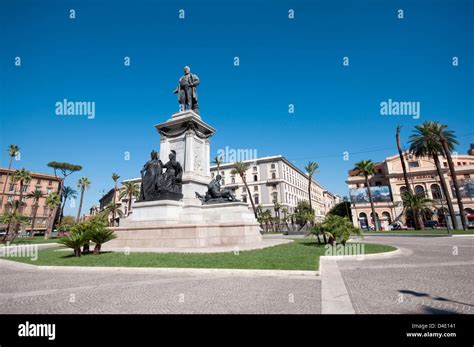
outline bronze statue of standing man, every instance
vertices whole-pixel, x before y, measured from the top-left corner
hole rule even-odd
[[[199,114],[198,97],[196,88],[200,83],[198,76],[190,73],[190,67],[185,65],[184,70],[184,74],[179,80],[177,88],[172,92],[178,95],[178,101],[181,106],[181,111],[187,110],[191,110],[198,114]]]

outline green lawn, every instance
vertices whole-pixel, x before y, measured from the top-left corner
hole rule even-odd
[[[418,235],[461,235],[463,234],[468,235],[474,235],[474,228],[466,231],[462,230],[450,230],[449,232],[445,229],[426,229],[424,230],[411,230],[389,231],[381,231],[377,232],[373,231],[368,232],[366,231],[363,232],[364,235],[375,235],[379,234],[388,235],[398,235],[402,234],[403,235],[407,234]]]
[[[32,237],[18,237],[14,240],[13,244],[35,244],[48,243],[52,243],[59,242],[57,241],[61,238],[51,238],[47,240],[44,239],[44,236],[34,236]]]
[[[38,265],[75,266],[107,266],[130,267],[164,267],[187,268],[211,268],[244,269],[305,270],[317,270],[319,266],[319,257],[325,253],[324,246],[318,246],[315,240],[300,239],[290,244],[276,246],[259,250],[244,251],[237,254],[231,253],[209,253],[205,254],[191,253],[132,253],[128,255],[120,252],[105,252],[99,255],[90,254],[79,257],[73,257],[72,251],[58,250],[59,248],[40,250],[36,261],[26,258],[9,258],[13,260]],[[365,244],[365,254],[393,251],[396,247],[381,245]]]

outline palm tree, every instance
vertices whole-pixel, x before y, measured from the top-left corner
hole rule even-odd
[[[397,126],[396,135],[396,139],[399,156],[401,162],[404,179],[406,188],[409,193],[412,193],[412,191],[408,178],[405,160],[403,154],[400,141],[400,134],[401,126]]]
[[[105,209],[105,213],[108,217],[111,213],[113,217],[111,225],[112,227],[115,226],[115,218],[117,214],[119,217],[119,218],[123,217],[123,213],[118,204],[111,202]]]
[[[281,210],[281,212],[283,215],[283,221],[284,221],[286,228],[287,226],[287,231],[289,231],[288,218],[288,212],[289,212],[287,207],[283,207]]]
[[[53,228],[55,213],[56,210],[61,203],[59,195],[57,192],[52,192],[46,199],[46,208],[47,206],[49,212],[48,219],[48,226],[45,233],[44,238],[46,240],[48,239],[51,232],[52,232]]]
[[[401,125],[397,126],[396,135],[396,140],[399,156],[401,163],[405,184],[407,191],[411,194],[413,194],[412,188],[409,182],[407,171],[406,164],[401,145],[400,139],[400,135]],[[418,215],[417,217],[414,211],[415,223],[415,229],[417,225],[418,226],[417,229],[424,229],[424,225],[418,225],[417,224],[419,220]]]
[[[238,174],[241,178],[246,188],[252,207],[255,217],[255,218],[259,218],[258,217],[254,201],[247,183],[246,178],[246,172],[249,168],[249,164],[241,161],[234,163],[234,167],[231,172],[232,175]]]
[[[280,215],[281,205],[278,201],[274,201],[275,220],[275,221],[277,225],[276,226],[279,231],[280,228]]]
[[[34,203],[33,204],[33,213],[31,225],[31,236],[35,235],[34,234],[34,232],[35,222],[39,205],[39,200],[44,196],[43,192],[39,189],[35,189],[35,190],[30,192],[27,197],[30,199],[33,199]]]
[[[62,191],[62,204],[61,208],[60,215],[59,223],[61,223],[64,216],[64,209],[68,199],[73,199],[77,198],[77,191],[71,187],[69,186],[65,186]]]
[[[379,223],[375,211],[374,204],[370,187],[369,180],[369,176],[375,173],[374,163],[370,160],[363,160],[355,164],[354,170],[357,170],[359,176],[364,176],[365,180],[365,184],[367,188],[370,205],[371,205],[372,215],[374,222],[375,231],[379,231]]]
[[[119,196],[119,199],[122,199],[126,197],[128,198],[128,209],[127,214],[128,216],[131,212],[132,202],[133,197],[138,197],[140,192],[139,184],[134,182],[124,182],[123,185],[123,189]]]
[[[220,166],[223,162],[223,160],[222,156],[216,156],[213,160],[213,162],[211,162],[217,166],[217,173],[221,172],[220,171]]]
[[[13,144],[9,146],[8,151],[10,158],[8,169],[3,188],[0,204],[3,208],[3,199],[10,174],[10,171],[12,166],[13,158],[17,156],[20,150],[20,146],[16,145]]]
[[[305,167],[305,169],[308,175],[308,194],[310,210],[312,210],[312,201],[311,192],[312,178],[314,174],[318,172],[319,166],[316,162],[314,162],[310,161]]]
[[[80,202],[78,211],[76,219],[76,223],[78,223],[80,219],[81,212],[83,203],[83,198],[85,190],[90,188],[91,183],[88,178],[84,176],[78,180],[77,186],[80,190]]]
[[[462,201],[462,197],[460,192],[459,187],[457,176],[454,168],[454,164],[452,159],[451,152],[454,150],[455,146],[459,144],[457,141],[453,131],[447,130],[447,125],[442,125],[436,122],[436,131],[440,139],[441,144],[443,148],[444,155],[447,159],[448,165],[456,194],[457,202],[460,213],[461,222],[464,230],[468,229],[466,218],[464,211],[464,206]]]
[[[439,123],[435,122],[427,121],[420,125],[415,126],[414,134],[410,135],[410,152],[419,157],[428,157],[433,159],[434,161],[443,191],[445,197],[447,202],[448,208],[454,228],[459,230],[459,228],[452,202],[444,175],[442,171],[439,156],[444,154],[443,145],[441,145]]]
[[[14,211],[10,212],[6,212],[1,215],[0,216],[0,223],[5,224],[7,224],[7,231],[9,230],[11,225],[27,225],[28,223],[28,218],[17,211]],[[1,242],[5,242],[9,236],[6,232]],[[12,240],[11,238],[10,242],[13,242],[16,236],[17,235],[13,235]]]
[[[15,213],[18,209],[18,211],[21,215],[23,211],[23,199],[24,189],[25,185],[29,183],[32,179],[30,171],[27,170],[23,168],[20,170],[16,170],[13,175],[11,179],[15,182],[19,182],[20,184],[20,188],[19,199],[16,205],[15,206]],[[18,231],[20,227],[20,222],[15,225],[15,226],[14,230],[15,236]]]
[[[113,200],[113,204],[116,205],[116,198],[117,186],[117,182],[120,177],[118,174],[114,173],[112,174],[112,178],[114,182],[114,189]],[[112,226],[115,226],[116,213],[115,208],[112,212],[112,217],[113,219]]]
[[[424,229],[424,222],[422,218],[422,213],[426,210],[432,205],[433,201],[420,194],[413,194],[407,191],[402,196],[403,203],[405,208],[410,209],[416,217],[418,219],[417,222],[421,229]]]

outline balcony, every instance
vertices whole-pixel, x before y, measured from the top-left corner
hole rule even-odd
[[[281,178],[273,178],[271,179],[267,179],[266,184],[267,185],[275,185],[281,182],[283,182],[283,179]]]

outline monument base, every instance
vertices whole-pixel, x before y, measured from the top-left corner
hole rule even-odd
[[[220,246],[233,246],[257,244],[263,241],[259,225],[256,221],[254,215],[250,212],[246,203],[238,202],[210,205],[184,205],[182,201],[162,200],[161,201],[139,202],[134,204],[133,214],[122,220],[120,227],[111,228],[115,233],[117,238],[106,243],[108,248],[147,248],[151,249],[164,248],[170,249],[195,248],[206,248]]]

